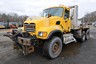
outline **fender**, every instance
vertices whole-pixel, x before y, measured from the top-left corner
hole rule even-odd
[[[59,30],[55,30],[51,32],[50,33],[48,37],[46,38],[49,39],[54,35],[58,35],[61,36],[62,34],[63,37],[63,33]],[[61,35],[59,35],[60,33]],[[56,34],[57,33],[59,34]]]

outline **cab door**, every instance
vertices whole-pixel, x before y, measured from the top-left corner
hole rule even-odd
[[[71,27],[70,14],[70,10],[66,9],[65,8],[64,15],[64,31],[66,32],[70,32]]]

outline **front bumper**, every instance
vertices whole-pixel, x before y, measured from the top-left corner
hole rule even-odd
[[[31,46],[35,44],[34,42],[31,42],[31,38],[28,38],[18,37],[18,43],[22,45],[29,46]]]
[[[32,44],[36,42],[32,42],[31,39],[32,38],[28,38],[18,37],[18,43],[21,44],[23,52],[24,55],[28,55],[30,53],[34,52],[34,44]]]

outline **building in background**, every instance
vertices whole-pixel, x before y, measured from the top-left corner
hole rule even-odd
[[[17,27],[22,27],[23,26],[23,22],[21,21],[17,22],[19,21],[15,22],[5,21],[1,22],[0,23],[0,28],[10,28],[10,25],[13,25]]]

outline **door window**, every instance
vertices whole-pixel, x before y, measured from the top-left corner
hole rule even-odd
[[[65,9],[64,19],[67,20],[65,19],[69,18],[69,10],[67,10]]]

